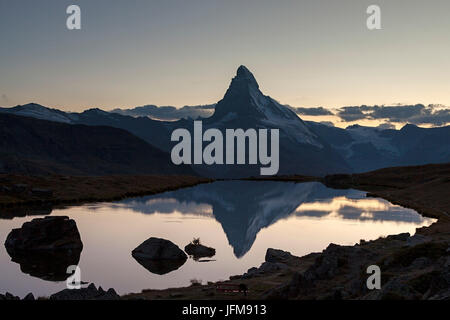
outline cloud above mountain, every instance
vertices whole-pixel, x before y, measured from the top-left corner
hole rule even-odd
[[[345,122],[351,122],[365,120],[371,120],[384,121],[379,127],[390,128],[394,128],[393,123],[409,123],[419,125],[424,125],[441,126],[450,123],[450,108],[440,105],[429,105],[415,104],[417,105],[367,106],[369,105],[353,106],[346,106],[336,109],[330,109],[323,107],[294,107],[287,105],[285,106],[300,116],[310,116],[314,117],[327,116],[334,116],[339,120]],[[110,111],[112,112],[135,117],[149,117],[153,119],[168,121],[172,121],[189,118],[194,119],[210,117],[214,112],[216,104],[208,105],[186,106],[178,108],[171,106],[162,106],[148,105],[131,109],[117,109]]]
[[[117,109],[110,111],[112,112],[135,117],[149,117],[153,119],[168,121],[173,121],[181,119],[186,119],[190,118],[193,119],[210,117],[214,113],[215,103],[210,105],[186,106],[181,108],[177,108],[172,106],[161,106],[149,105],[138,107],[131,109]]]
[[[429,105],[427,106],[420,104],[415,105],[404,105],[380,106],[376,105],[372,106],[365,105],[355,106],[346,106],[335,109],[329,109],[322,107],[313,107],[309,108],[303,107],[296,107],[286,106],[301,116],[310,116],[314,117],[327,116],[335,116],[339,120],[343,122],[352,122],[364,120],[384,121],[379,127],[386,128],[395,128],[394,123],[409,123],[419,125],[423,125],[442,126],[450,123],[450,108],[442,105]]]
[[[347,122],[362,120],[384,120],[388,122],[419,124],[429,124],[435,126],[441,126],[450,123],[450,109],[439,105],[429,105],[427,106],[420,104],[414,105],[377,106],[369,106],[365,105],[357,106],[348,106],[340,108],[336,113],[336,114],[342,121]]]
[[[394,124],[388,123],[383,123],[379,125],[378,124],[377,128],[385,130],[383,129],[396,129],[396,126]]]
[[[299,115],[314,116],[320,116],[333,115],[333,112],[332,112],[328,109],[322,107],[310,108],[301,107],[298,107],[294,108],[290,108]]]
[[[350,122],[360,120],[366,118],[366,116],[363,112],[362,109],[366,106],[360,106],[362,107],[356,106],[346,106],[348,107],[343,107],[339,109],[339,110],[336,114],[340,119],[346,122]]]

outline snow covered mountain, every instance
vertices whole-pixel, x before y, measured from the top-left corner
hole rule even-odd
[[[289,108],[279,103],[274,99],[262,93],[254,76],[245,66],[240,66],[223,98],[216,104],[213,115],[203,119],[203,129],[216,128],[223,132],[227,129],[280,129],[280,167],[279,174],[293,174],[322,175],[334,173],[361,172],[386,167],[450,162],[450,127],[433,128],[427,129],[408,124],[400,130],[353,126],[343,129],[312,122],[305,122]],[[32,103],[11,108],[0,108],[0,112],[70,124],[81,124],[95,126],[108,126],[126,130],[150,144],[168,153],[175,144],[170,138],[172,131],[178,128],[186,128],[193,134],[193,119],[183,119],[176,121],[160,121],[149,118],[153,116],[168,117],[174,115],[172,108],[161,110],[153,106],[112,112],[108,112],[98,109],[92,109],[79,113],[69,113]],[[214,177],[239,177],[259,175],[260,165],[211,165],[194,165],[195,170],[201,174]],[[211,113],[211,105],[190,108],[205,108]],[[193,111],[185,109],[180,115]]]
[[[73,123],[73,120],[71,114],[55,109],[51,109],[35,103],[29,103],[31,104],[21,105],[10,108],[0,108],[0,113],[5,113],[34,118],[51,121],[65,123]]]
[[[205,122],[212,127],[233,127],[238,124],[244,127],[267,128],[278,128],[281,132],[281,138],[290,139],[293,143],[308,144],[320,148],[324,147],[318,138],[293,111],[277,102],[277,101],[268,96],[263,95],[255,78],[251,72],[244,66],[240,66],[227,91],[223,99],[217,104],[214,115]]]
[[[301,174],[320,175],[335,172],[347,172],[351,171],[343,158],[312,130],[291,110],[270,97],[265,95],[260,91],[258,83],[252,73],[244,66],[240,66],[222,100],[217,103],[215,113],[209,118],[203,120],[204,130],[211,128],[217,128],[223,132],[227,129],[279,129],[279,141],[280,169],[278,174],[292,174],[297,173]],[[236,177],[254,175],[259,175],[259,165],[241,165],[239,166],[193,166],[200,172],[207,175],[222,177]],[[192,130],[192,124],[185,122],[183,123],[173,123],[174,126],[184,125],[187,129]]]
[[[307,122],[308,126],[323,138],[329,142],[336,151],[340,153],[351,166],[353,172],[364,172],[386,167],[414,165],[420,165],[434,163],[445,163],[450,162],[450,127],[426,128],[420,128],[412,124],[405,125],[401,130],[387,129],[382,129],[374,127],[367,127],[356,125],[351,126],[344,129],[325,125],[313,122]]]
[[[55,109],[48,108],[35,103],[21,105],[10,108],[0,108],[0,113],[4,113],[50,121],[75,125],[79,124],[95,126],[108,126],[123,129],[146,141],[147,143],[167,152],[169,151],[167,140],[171,137],[165,122],[153,120],[147,117],[136,117],[121,115],[116,113],[104,111],[97,108],[89,109],[80,113],[70,112],[65,112]]]

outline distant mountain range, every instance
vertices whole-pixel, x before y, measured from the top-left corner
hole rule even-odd
[[[26,174],[48,174],[52,173],[82,175],[142,174],[194,174],[191,168],[185,166],[177,167],[171,163],[169,154],[150,145],[141,139],[124,130],[111,127],[99,126],[74,125],[7,114],[0,114],[0,172],[10,172]]]
[[[276,128],[280,130],[280,174],[294,174],[323,175],[333,173],[361,172],[385,167],[450,162],[450,126],[427,129],[408,124],[400,130],[353,126],[344,129],[313,122],[304,122],[289,108],[262,93],[254,76],[246,67],[240,66],[222,100],[213,105],[186,107],[199,110],[199,116],[211,113],[211,109],[215,108],[213,115],[203,119],[204,130],[211,128],[217,128],[221,130],[237,128],[247,129]],[[170,140],[171,132],[178,127],[193,130],[193,119],[183,119],[176,121],[158,121],[148,117],[164,119],[173,116],[173,107],[164,107],[146,106],[128,110],[117,109],[109,112],[98,109],[90,109],[78,114],[47,108],[35,103],[11,108],[0,108],[0,113],[33,118],[71,125],[104,126],[123,129],[135,136],[136,141],[146,142],[146,149],[158,150],[166,155],[167,163],[163,173],[173,170],[168,155],[174,144]],[[217,166],[195,165],[192,169],[200,174],[215,177],[240,177],[258,175],[260,166],[243,165],[227,166]],[[10,135],[9,148],[21,156],[19,146],[13,147],[14,143],[30,145],[31,150],[36,141],[32,139],[19,141]],[[52,130],[40,133],[51,141]],[[79,131],[87,131],[87,127],[77,127]],[[179,109],[179,118],[183,117],[183,109]],[[70,143],[88,143],[70,140]],[[49,122],[45,122],[50,126],[54,126]],[[1,152],[5,154],[4,148]]]
[[[437,163],[446,163],[450,162],[450,126],[433,128],[421,128],[411,124],[405,125],[401,130],[388,129],[384,129],[354,125],[345,129],[327,126],[319,123],[311,122],[307,122],[308,126],[324,139],[328,141],[339,154],[341,154],[352,169],[352,172],[362,172],[374,170],[386,167],[419,165]]]

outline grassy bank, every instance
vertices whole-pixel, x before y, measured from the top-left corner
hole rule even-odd
[[[193,176],[158,176],[154,175],[144,176],[133,176],[129,175],[113,176],[62,176],[58,175],[40,176],[35,176],[15,175],[9,174],[7,175],[0,175],[0,208],[6,209],[7,208],[15,209],[19,207],[26,207],[53,206],[69,204],[77,204],[91,202],[112,201],[130,197],[149,195],[197,185],[197,184],[213,182],[212,180]]]

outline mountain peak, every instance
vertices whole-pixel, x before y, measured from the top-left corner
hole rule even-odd
[[[243,85],[247,85],[255,87],[257,89],[259,89],[259,86],[254,76],[250,71],[248,68],[243,65],[241,65],[237,70],[236,76],[234,77],[231,85],[233,86],[233,82],[236,85],[242,86]]]
[[[0,113],[9,113],[21,116],[30,117],[45,120],[66,123],[71,123],[71,118],[69,114],[59,110],[46,107],[42,105],[33,102],[23,105],[18,105],[14,107],[8,108],[0,108]]]
[[[414,124],[408,123],[407,124],[403,126],[400,130],[400,131],[405,132],[417,131],[421,129],[421,128]]]
[[[323,146],[315,134],[310,131],[297,114],[287,107],[282,105],[270,97],[265,95],[260,91],[259,86],[254,76],[245,66],[241,65],[237,70],[237,74],[232,80],[230,85],[224,97],[216,106],[213,116],[207,119],[208,125],[215,126],[227,126],[230,128],[282,128],[282,134],[288,136],[291,141],[298,142],[302,144],[310,144],[323,149]]]
[[[259,89],[259,86],[255,78],[248,68],[242,65],[237,69],[236,76],[232,80],[224,98],[248,97],[249,95],[258,96],[262,95]]]
[[[258,84],[255,78],[248,68],[242,65],[237,69],[236,76],[231,81],[228,89],[225,94],[224,98],[217,104],[214,115],[212,116],[212,120],[220,119],[226,116],[238,115],[243,116],[251,116],[259,118],[265,117],[263,113],[264,105],[267,104],[268,100],[261,92]]]

